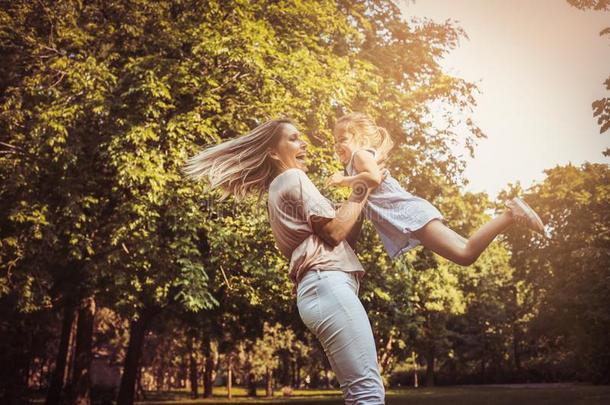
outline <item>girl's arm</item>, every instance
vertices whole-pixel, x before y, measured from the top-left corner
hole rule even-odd
[[[327,181],[325,185],[330,186],[335,185],[342,186],[351,187],[355,184],[361,183],[365,184],[369,188],[376,188],[382,182],[383,178],[382,172],[375,159],[374,155],[364,150],[359,150],[354,156],[354,167],[357,172],[357,174],[353,176],[346,176],[339,172],[334,173]]]

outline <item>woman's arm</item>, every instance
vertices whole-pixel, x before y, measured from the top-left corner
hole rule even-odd
[[[358,218],[355,224],[349,232],[345,239],[354,251],[356,250],[356,246],[360,236],[363,223],[364,215],[361,213],[358,217]]]
[[[348,199],[337,209],[335,218],[328,218],[316,217],[312,218],[312,227],[314,232],[329,245],[336,246],[342,241],[354,236],[353,231],[359,220],[360,215],[364,207],[370,190],[362,183],[354,183],[352,192]],[[355,233],[360,233],[358,228]]]

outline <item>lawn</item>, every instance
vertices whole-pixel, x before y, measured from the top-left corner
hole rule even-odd
[[[386,404],[391,405],[405,404],[450,405],[475,405],[479,404],[500,405],[532,405],[536,404],[579,405],[591,404],[596,405],[610,405],[610,386],[596,386],[580,384],[535,384],[523,385],[464,386],[406,389],[392,389],[387,391]],[[220,388],[214,391],[216,398],[203,400],[190,400],[186,391],[176,391],[161,394],[153,393],[148,394],[148,400],[136,402],[141,405],[200,404],[210,405],[243,404],[299,404],[303,405],[328,404],[343,404],[339,390],[295,390],[293,397],[287,398],[281,396],[281,392],[276,392],[274,398],[246,398],[244,390],[238,387],[233,390],[234,397],[231,401],[226,398],[226,390]],[[262,389],[259,394],[264,395]]]

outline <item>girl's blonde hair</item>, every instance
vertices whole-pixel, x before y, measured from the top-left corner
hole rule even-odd
[[[276,144],[284,124],[294,124],[288,119],[274,119],[266,122],[255,128],[245,135],[205,149],[188,159],[182,170],[185,175],[196,180],[200,180],[204,177],[208,178],[211,188],[219,188],[223,190],[222,199],[232,194],[238,200],[244,199],[248,193],[258,192],[260,198],[278,172],[278,165],[269,157],[269,149]]]
[[[336,123],[334,129],[335,133],[342,130],[351,135],[353,140],[360,146],[365,147],[371,147],[377,150],[379,156],[383,159],[385,159],[394,145],[393,140],[385,128],[376,125],[375,121],[369,116],[365,114],[357,112],[353,112],[339,118]]]

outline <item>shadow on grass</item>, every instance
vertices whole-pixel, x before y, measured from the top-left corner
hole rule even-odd
[[[407,389],[392,389],[387,391],[386,405],[410,404],[447,405],[535,405],[541,404],[574,405],[610,405],[610,386],[596,386],[580,384],[521,384],[519,385],[465,386]],[[276,392],[274,398],[249,398],[245,396],[245,391],[238,388],[234,390],[234,398],[230,400],[226,397],[226,390],[220,389],[214,391],[216,398],[191,400],[187,391],[173,391],[169,393],[151,393],[147,395],[148,400],[136,402],[140,405],[200,404],[205,405],[246,404],[298,404],[302,405],[329,404],[343,404],[340,392],[336,390],[295,390],[293,397],[283,397],[280,392]],[[263,390],[258,393],[264,395]]]

